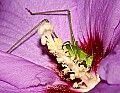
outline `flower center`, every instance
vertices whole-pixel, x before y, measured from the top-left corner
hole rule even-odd
[[[55,56],[57,61],[59,65],[61,65],[64,76],[70,76],[65,79],[67,80],[69,79],[72,83],[73,81],[72,87],[77,90],[82,92],[86,92],[90,90],[95,87],[95,85],[99,83],[100,81],[99,75],[91,70],[91,66],[93,61],[93,56],[91,56],[89,55],[80,48],[79,49],[77,41],[75,41],[75,44],[72,44],[68,41],[63,43],[61,39],[57,37],[53,29],[53,26],[49,23],[45,23],[44,25],[39,28],[38,33],[42,35],[41,40],[42,45],[47,45],[47,47],[50,53],[51,53]]]

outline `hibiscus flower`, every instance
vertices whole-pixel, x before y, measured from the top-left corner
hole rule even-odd
[[[52,52],[52,55],[47,54],[50,52],[45,46],[41,45],[41,39],[40,35],[36,34],[38,29],[35,29],[35,31],[29,35],[12,50],[11,52],[7,53],[7,50],[25,34],[32,28],[42,20],[44,19],[48,19],[50,23],[54,26],[54,30],[58,37],[64,42],[71,40],[69,28],[69,23],[67,17],[64,13],[55,15],[30,15],[28,11],[24,8],[29,8],[32,12],[38,12],[43,11],[41,12],[52,10],[59,10],[70,9],[71,13],[73,32],[76,41],[78,41],[79,48],[81,48],[84,52],[86,54],[93,57],[91,69],[96,76],[98,74],[101,81],[96,83],[97,86],[88,93],[119,93],[120,83],[120,78],[119,71],[120,67],[119,60],[120,62],[119,55],[119,40],[120,36],[119,34],[120,30],[119,25],[120,14],[119,12],[120,2],[116,0],[67,0],[69,1],[61,0],[37,0],[35,1],[31,0],[27,1],[23,0],[10,0],[12,1],[4,0],[0,0],[0,21],[1,19],[0,28],[0,59],[1,57],[0,66],[1,64],[0,71],[0,93],[54,93],[58,92],[63,93],[67,93],[65,92],[71,93],[82,92],[72,85],[76,82],[73,82],[71,86],[71,81],[67,81],[67,77],[64,81],[63,77],[65,77],[62,72],[60,68],[58,68],[60,64],[54,59],[53,55],[57,56]]]

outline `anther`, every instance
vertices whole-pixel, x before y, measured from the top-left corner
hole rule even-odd
[[[42,35],[43,34],[48,31],[52,34],[54,29],[54,28],[50,23],[46,23],[38,29],[38,34]]]

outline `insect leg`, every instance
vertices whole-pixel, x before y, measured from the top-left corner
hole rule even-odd
[[[39,12],[33,13],[28,9],[26,8],[27,11],[32,15],[57,15],[55,14],[50,14],[52,13],[65,12],[67,12],[68,19],[69,23],[70,29],[71,40],[72,44],[75,44],[75,40],[73,32],[72,27],[71,15],[70,10],[57,10],[51,11]]]
[[[26,35],[27,36],[32,32],[39,26],[44,22],[50,22],[46,19],[45,19],[41,21],[34,27],[29,31],[22,37],[13,45],[7,50],[7,53],[11,53],[11,51],[15,48],[18,43],[20,43],[24,38],[25,40]]]

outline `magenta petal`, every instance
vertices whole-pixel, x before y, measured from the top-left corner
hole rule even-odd
[[[52,85],[57,79],[58,81],[58,79],[57,75],[53,72],[52,71],[40,66],[34,64],[24,59],[8,54],[5,53],[0,51],[0,60],[1,58],[0,63],[0,88],[6,87],[4,88],[8,89],[7,87],[13,88],[24,89],[38,87],[38,90],[43,89],[47,86]],[[7,84],[2,84],[2,83],[6,83]],[[9,86],[6,85],[8,84]]]

